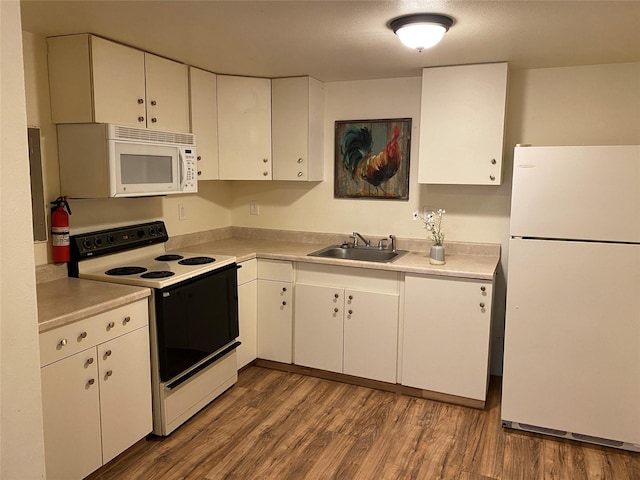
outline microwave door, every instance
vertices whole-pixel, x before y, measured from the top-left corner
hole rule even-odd
[[[116,186],[116,196],[161,195],[178,192],[180,179],[178,148],[170,146],[130,144],[122,142],[115,142]]]

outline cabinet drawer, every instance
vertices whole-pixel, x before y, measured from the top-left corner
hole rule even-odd
[[[272,260],[264,260],[260,259],[258,262],[258,278],[261,279],[278,281],[289,282],[293,282],[293,266],[291,262]]]
[[[129,332],[148,324],[148,300],[144,299],[55,329],[39,334],[40,352],[40,365],[44,366],[73,354]]]
[[[239,267],[237,274],[238,277],[237,280],[238,285],[241,285],[250,281],[257,279],[257,259],[252,259],[239,263]]]

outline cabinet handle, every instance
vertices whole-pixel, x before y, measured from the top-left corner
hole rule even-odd
[[[353,310],[349,309],[351,310],[348,310],[348,313],[349,315],[353,314]]]
[[[153,106],[156,106],[157,104],[156,100],[151,100],[150,104]]]
[[[283,292],[286,292],[287,290],[286,286],[285,288],[284,286],[282,289]]]
[[[334,313],[338,313],[339,309],[337,307],[335,308],[334,309]]]
[[[142,104],[144,103],[144,99],[142,98],[138,98],[137,102],[138,104]]]
[[[92,378],[87,381],[87,387],[91,386],[95,383],[95,379]]]
[[[67,338],[60,340],[58,344],[58,348],[59,346],[60,348],[66,346],[68,342]]]
[[[303,175],[303,172],[298,172],[297,176],[300,177],[304,176]]]
[[[126,316],[123,320],[123,325],[125,325],[131,321],[131,317],[130,316]]]
[[[486,291],[486,287],[485,286],[481,286],[480,288],[482,292],[485,292]]]
[[[87,333],[88,332],[84,331],[80,333],[78,339],[79,341],[87,337]]]
[[[339,294],[335,293],[337,294],[334,294],[334,298],[337,299],[339,298]]]
[[[198,171],[197,174],[199,176],[201,176],[202,172],[203,171]]]
[[[104,358],[106,358],[110,356],[111,356],[112,352],[111,350],[106,350],[104,354]]]
[[[494,165],[497,163],[496,159],[494,158],[495,159],[491,159],[491,164]]]
[[[268,171],[264,171],[263,174],[263,176],[268,176]]]
[[[268,163],[268,158],[263,158],[263,163]]]
[[[302,158],[298,158],[297,161],[298,164],[300,164],[304,161],[303,160]]]
[[[152,123],[157,123],[157,118],[153,117],[151,120]]]
[[[105,373],[105,378],[109,378],[108,377],[112,376],[113,373],[112,370],[107,370]]]
[[[197,157],[198,162],[199,160],[200,162],[202,158],[199,154]]]
[[[353,295],[349,295],[348,298],[349,300],[353,300]]]
[[[144,116],[139,116],[138,119],[139,122],[144,122]]]
[[[482,302],[479,304],[480,308],[485,308],[485,304],[486,303]]]
[[[494,181],[495,180],[495,176],[494,175],[490,175],[490,180]]]
[[[94,361],[94,359],[93,358],[89,358],[86,360],[86,364],[89,365],[91,365]]]
[[[115,327],[115,323],[113,322],[109,322],[107,325],[107,330],[111,329]]]

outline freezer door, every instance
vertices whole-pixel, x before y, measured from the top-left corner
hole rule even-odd
[[[503,381],[502,416],[504,420],[640,445],[640,245],[511,239],[510,245]]]
[[[511,236],[562,239],[574,239],[625,242],[640,242],[640,146],[546,147],[519,147],[515,148],[511,213]]]

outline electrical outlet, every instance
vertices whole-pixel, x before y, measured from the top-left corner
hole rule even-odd
[[[423,217],[426,218],[427,218],[428,215],[435,211],[433,206],[424,206],[423,209]]]
[[[186,210],[184,204],[178,204],[178,211],[179,221],[183,221],[187,219]]]
[[[259,215],[259,206],[258,201],[254,200],[253,200],[251,201],[250,202],[250,215]]]

